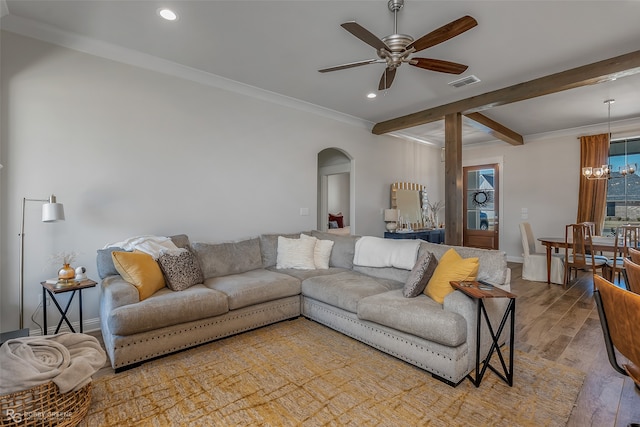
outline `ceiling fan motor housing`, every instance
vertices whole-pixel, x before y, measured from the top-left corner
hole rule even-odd
[[[413,42],[415,40],[411,36],[402,34],[392,34],[381,39],[389,48],[390,52],[400,52],[404,51],[406,46]]]

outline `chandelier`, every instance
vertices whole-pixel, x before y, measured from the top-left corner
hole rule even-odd
[[[588,179],[611,179],[612,165],[602,165],[598,167],[582,167],[582,175]],[[627,159],[626,144],[625,142],[625,165],[619,167],[620,177],[623,177],[634,174],[637,170],[637,164],[626,164]],[[615,99],[608,99],[603,102],[608,104],[608,131],[607,136],[609,145],[611,142],[611,106],[615,101]]]

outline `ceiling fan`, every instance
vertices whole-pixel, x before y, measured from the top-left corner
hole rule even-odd
[[[457,74],[463,73],[468,67],[462,64],[436,59],[411,57],[412,54],[436,45],[459,35],[476,26],[477,22],[474,18],[468,15],[453,21],[415,40],[410,36],[397,33],[397,13],[404,5],[404,0],[388,0],[388,9],[394,13],[394,33],[381,39],[376,36],[354,21],[346,22],[340,25],[353,35],[376,49],[378,58],[348,63],[318,70],[322,73],[334,71],[371,64],[386,63],[386,68],[380,80],[378,90],[388,89],[394,80],[397,69],[403,62],[421,68],[444,73]]]

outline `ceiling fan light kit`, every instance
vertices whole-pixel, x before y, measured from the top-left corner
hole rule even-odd
[[[469,67],[465,65],[437,59],[412,57],[413,53],[418,52],[441,43],[465,32],[477,25],[477,21],[468,15],[451,22],[415,40],[411,36],[397,33],[397,13],[404,5],[404,0],[388,0],[388,9],[394,13],[394,33],[380,39],[355,21],[345,22],[341,26],[346,30],[375,49],[378,57],[376,58],[348,63],[318,70],[322,73],[329,72],[371,64],[383,63],[387,65],[379,83],[378,90],[384,90],[389,88],[394,80],[397,68],[403,63],[407,63],[416,67],[428,70],[452,74],[461,74]]]

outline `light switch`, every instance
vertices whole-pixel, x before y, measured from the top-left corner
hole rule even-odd
[[[300,216],[308,216],[309,214],[309,208],[300,208]]]

